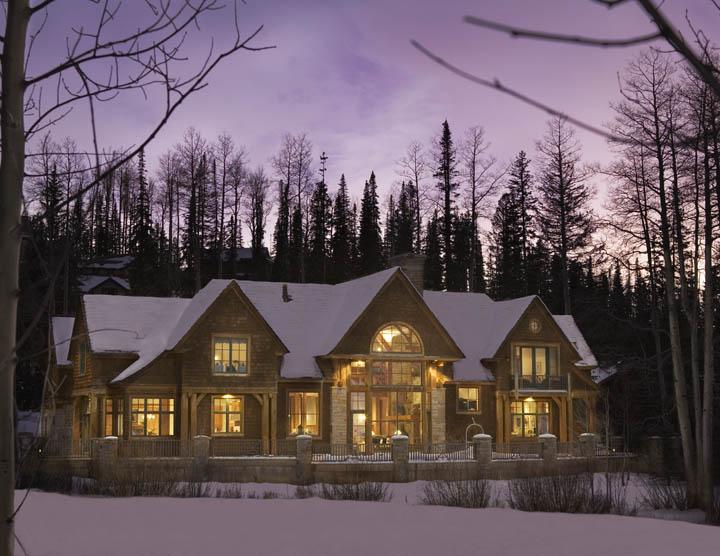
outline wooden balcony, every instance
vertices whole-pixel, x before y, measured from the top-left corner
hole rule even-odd
[[[530,375],[518,375],[509,376],[509,384],[508,389],[512,391],[527,392],[568,392],[568,375],[547,375],[543,377]]]

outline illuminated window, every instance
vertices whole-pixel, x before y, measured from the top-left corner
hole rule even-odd
[[[393,361],[385,360],[383,361],[374,361],[372,364],[372,386],[408,385],[413,385],[418,386],[422,384],[422,366],[421,362],[415,361]]]
[[[246,375],[248,372],[248,340],[244,338],[228,337],[215,337],[213,344],[214,359],[213,360],[213,374],[221,374]]]
[[[402,391],[389,391],[385,392],[373,392],[371,396],[371,433],[373,444],[380,444],[388,443],[394,434],[403,434],[409,436],[409,444],[415,444],[421,441],[422,407],[422,392]]]
[[[549,376],[554,376],[558,374],[557,363],[557,349],[553,347],[541,346],[524,346],[515,348],[515,366],[521,376],[537,382],[542,382]]]
[[[119,399],[105,398],[104,425],[104,436],[122,436],[123,432],[123,399]]]
[[[289,422],[288,429],[291,434],[300,434],[319,435],[319,393],[315,392],[289,392]]]
[[[511,402],[511,435],[514,437],[533,437],[549,432],[549,402],[534,401],[533,398],[528,398],[522,401]]]
[[[351,392],[350,402],[352,418],[352,432],[353,444],[365,444],[366,428],[366,392]]]
[[[365,361],[361,360],[352,361],[350,368],[350,385],[355,386],[364,386],[366,383],[366,366]]]
[[[131,434],[134,436],[170,436],[174,435],[174,398],[132,398],[131,403]]]
[[[400,324],[392,324],[383,328],[375,337],[373,341],[371,351],[375,353],[381,352],[400,353],[409,353],[418,354],[422,353],[422,348],[418,336],[410,327]]]
[[[244,434],[244,396],[231,396],[227,395],[220,397],[213,397],[213,434]]]
[[[480,411],[480,406],[479,387],[458,387],[457,407],[457,411],[469,413],[469,412],[476,413]]]

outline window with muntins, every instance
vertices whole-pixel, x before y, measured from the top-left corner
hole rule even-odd
[[[84,339],[79,342],[79,374],[83,376],[86,372],[87,346],[86,340]]]
[[[244,375],[248,374],[248,341],[246,338],[230,337],[222,337],[218,336],[213,339],[213,365],[212,370],[213,374]]]
[[[518,346],[516,349],[516,368],[521,376],[533,379],[537,381],[541,381],[545,380],[547,376],[554,376],[558,374],[557,361],[557,348],[549,346]]]
[[[480,404],[479,387],[458,387],[457,404],[457,411],[465,413],[476,413],[480,411]]]
[[[381,329],[375,337],[372,343],[371,350],[374,353],[407,353],[418,354],[422,353],[422,347],[419,338],[415,332],[408,326],[400,324],[390,324]]]
[[[289,422],[288,429],[291,434],[306,434],[315,436],[319,434],[319,393],[315,392],[290,392],[288,401],[289,405]]]
[[[535,437],[549,432],[549,403],[542,401],[534,401],[531,397],[523,401],[519,401],[511,402],[511,437]]]
[[[131,400],[131,436],[170,436],[174,435],[174,398],[139,398],[133,397]]]
[[[240,435],[244,434],[244,397],[227,395],[220,397],[213,397],[213,434],[235,434]]]

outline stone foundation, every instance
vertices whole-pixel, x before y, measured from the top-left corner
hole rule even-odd
[[[331,436],[330,440],[331,444],[344,444],[348,442],[347,409],[347,396],[348,398],[347,388],[343,387],[332,387],[331,392]]]
[[[442,387],[431,390],[431,444],[437,444],[444,443],[446,439],[445,401],[445,389]]]

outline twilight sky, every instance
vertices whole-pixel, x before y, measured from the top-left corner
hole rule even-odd
[[[251,165],[268,164],[284,133],[308,132],[318,157],[323,150],[329,155],[327,181],[334,192],[340,173],[345,173],[353,196],[359,196],[364,181],[373,169],[384,192],[397,179],[396,164],[411,139],[429,143],[446,117],[458,139],[468,125],[483,125],[493,154],[503,163],[522,148],[534,155],[536,139],[541,136],[547,116],[512,99],[457,78],[416,51],[409,42],[412,37],[452,63],[480,76],[493,78],[598,126],[612,118],[608,103],[617,97],[617,73],[638,49],[606,50],[517,39],[462,23],[463,15],[475,15],[525,27],[601,37],[618,37],[645,33],[654,29],[633,3],[610,10],[587,0],[248,0],[239,6],[241,27],[248,32],[263,23],[266,28],[255,44],[275,44],[277,49],[258,53],[238,52],[213,73],[209,86],[186,102],[147,152],[152,169],[156,157],[180,140],[185,128],[192,125],[210,140],[225,130],[248,149]],[[106,147],[132,144],[153,123],[160,97],[132,93],[102,107],[101,143]],[[62,53],[67,26],[80,20],[95,21],[97,8],[79,0],[64,0],[52,6],[53,25],[35,47],[30,70],[44,68]],[[707,32],[720,27],[720,14],[708,0],[666,0],[663,10],[685,31],[685,12]],[[188,52],[204,58],[212,35],[221,46],[235,37],[230,10],[209,16],[188,43]],[[580,131],[586,161],[606,162],[611,158],[602,138]],[[55,128],[53,135],[86,138],[87,126],[78,111]],[[121,25],[133,26],[151,15],[142,0],[125,0]]]

